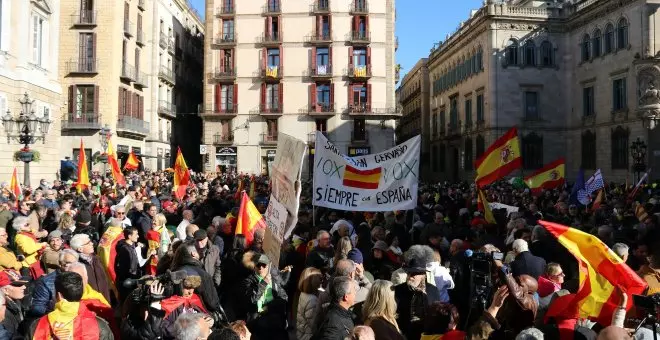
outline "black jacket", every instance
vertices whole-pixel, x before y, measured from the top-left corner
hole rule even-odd
[[[19,327],[24,318],[24,314],[20,304],[6,297],[6,309],[5,318],[2,322],[2,324],[10,336],[9,339],[22,339],[22,335],[23,333]]]
[[[433,284],[426,283],[426,287],[425,292],[411,288],[407,283],[395,286],[395,298],[397,302],[397,322],[401,333],[408,339],[419,339],[423,331],[427,306],[434,302],[439,301],[439,294],[437,289]]]
[[[136,279],[141,277],[141,269],[139,266],[138,258],[133,245],[129,245],[125,240],[120,240],[116,246],[117,253],[114,267],[116,275],[116,283],[122,299],[127,296],[131,291],[123,286],[123,282],[127,279]]]
[[[201,262],[191,257],[187,257],[182,261],[181,265],[176,268],[173,268],[173,271],[177,271],[182,270],[186,271],[189,276],[200,276],[202,282],[200,287],[195,289],[195,293],[199,295],[208,311],[211,312],[219,311],[221,309],[220,302],[213,280],[210,274],[205,271]],[[180,295],[181,293],[179,285],[174,288],[179,290],[174,293]]]
[[[512,275],[515,277],[525,274],[531,276],[537,280],[540,276],[544,274],[546,265],[546,261],[542,258],[532,255],[532,253],[528,251],[524,251],[516,256],[515,260],[511,262],[510,266]]]
[[[350,333],[354,326],[354,324],[351,312],[336,304],[331,304],[328,309],[318,329],[312,338],[312,340],[344,340]]]

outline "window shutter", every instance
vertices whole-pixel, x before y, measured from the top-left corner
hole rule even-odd
[[[260,103],[263,107],[266,103],[266,83],[262,83],[261,88],[261,103]]]
[[[359,18],[358,16],[354,16],[353,19],[353,28],[352,33],[355,34],[359,29]]]
[[[215,102],[214,100],[215,105],[213,113],[214,112],[220,112],[221,100],[221,86],[223,85],[217,84],[215,86]]]
[[[277,119],[273,119],[272,121],[273,131],[272,129],[273,135],[273,136],[277,136],[278,134],[278,121]]]
[[[279,85],[279,107],[280,111],[278,112],[284,112],[283,109],[283,83],[280,82]]]
[[[133,96],[133,103],[134,101],[133,109],[135,117],[141,118],[140,114],[139,101],[139,95],[136,93],[134,93]]]
[[[313,74],[315,74],[317,69],[317,48],[315,47],[313,47],[311,53],[312,51],[312,56],[311,60],[312,60]]]
[[[349,47],[349,68],[351,68],[353,67],[354,57],[354,51],[353,47]]]
[[[283,45],[280,45],[279,50],[279,63],[278,67],[279,67],[278,73],[280,74],[280,78],[281,77],[283,65],[284,63],[283,58],[284,60],[283,55],[284,50],[282,46]]]
[[[367,56],[366,61],[367,69],[370,70],[371,68],[371,47],[367,47]]]
[[[368,110],[374,110],[371,108],[372,104],[372,84],[367,84],[367,100]]]
[[[328,21],[329,33],[328,31],[331,40],[333,39],[332,36],[332,15],[328,15]]]
[[[333,50],[332,46],[329,46],[328,49],[328,62],[330,69],[328,70],[331,74],[332,67],[332,63],[333,57],[332,59],[333,54]]]
[[[95,86],[94,89],[94,118],[95,120],[99,118],[99,102],[100,92],[100,88],[99,86]]]
[[[123,109],[123,102],[124,104],[123,97],[123,91],[122,87],[119,87],[118,96],[118,111],[120,116],[125,114],[124,110]]]
[[[91,69],[95,71],[96,71],[96,53],[97,39],[97,35],[98,34],[94,33],[92,35],[92,62]]]
[[[267,49],[264,47],[262,50],[262,68],[264,71],[265,73],[267,62],[268,57],[267,53]]]
[[[322,31],[322,17],[321,15],[317,15],[316,17],[315,34],[317,39],[322,37],[323,32]]]
[[[85,60],[86,47],[85,44],[86,38],[86,34],[82,33],[80,33],[79,35],[78,33],[79,41],[79,54],[78,58],[79,58],[78,62],[78,66],[77,70],[80,70],[80,66]]]
[[[239,85],[235,84],[233,86],[233,106],[234,111],[232,112],[237,112],[237,106],[238,102],[237,97],[238,99],[238,86]]]
[[[68,91],[68,112],[71,116],[72,115],[75,113],[75,85],[70,85]]]
[[[314,83],[315,84],[310,84],[309,89],[310,100],[311,106],[311,111],[318,111],[316,107],[317,102],[316,89],[317,85]]]
[[[365,16],[365,35],[369,36],[369,16],[367,16],[369,15]]]
[[[264,29],[265,38],[271,37],[270,36],[270,26],[271,28],[270,21],[271,17],[266,17],[265,20],[265,31]]]
[[[224,72],[225,70],[225,50],[220,50],[219,57],[220,62],[219,63],[219,72]]]
[[[335,85],[336,84],[332,83],[329,85],[330,89],[330,100],[329,105],[332,107],[334,107],[334,95]]]
[[[353,84],[349,84],[347,87],[348,95],[348,101],[349,107],[354,104],[353,99]]]
[[[278,30],[277,35],[278,39],[283,39],[282,36],[282,30],[283,20],[282,22],[281,17],[278,17]]]

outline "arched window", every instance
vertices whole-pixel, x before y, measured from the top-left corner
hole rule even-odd
[[[593,34],[592,53],[592,54],[594,58],[602,56],[601,55],[601,31],[598,29],[596,29]]]
[[[584,62],[590,60],[590,36],[586,33],[583,37],[582,42],[582,46],[581,51],[582,49],[581,60]]]
[[[507,54],[506,58],[508,66],[509,65],[518,65],[518,50],[519,46],[518,41],[514,39],[510,39],[508,42],[507,49]]]
[[[553,58],[554,54],[552,43],[548,41],[543,41],[540,46],[541,56],[541,65],[544,66],[553,66],[554,62]]]
[[[534,132],[533,132],[522,138],[522,151],[523,167],[526,169],[537,169],[543,167],[543,138]]]
[[[592,131],[588,130],[582,134],[581,157],[582,169],[596,169],[596,135]]]
[[[614,27],[611,23],[606,26],[605,32],[604,53],[605,54],[611,53],[613,50],[615,45],[614,34]]]
[[[621,126],[617,126],[616,129],[612,129],[611,140],[611,159],[612,169],[628,169],[628,148],[629,130],[625,129]]]
[[[524,48],[524,65],[527,66],[535,66],[536,64],[536,47],[533,41],[529,40],[525,43]]]
[[[628,44],[628,23],[626,19],[625,18],[621,18],[618,23],[617,28],[617,49],[623,49],[627,48]]]

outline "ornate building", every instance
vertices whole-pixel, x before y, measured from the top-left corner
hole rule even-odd
[[[498,137],[513,126],[518,126],[524,167],[522,174],[526,174],[560,157],[566,157],[568,178],[574,177],[580,167],[588,172],[601,168],[607,180],[622,181],[629,175],[632,162],[629,150],[631,140],[638,137],[649,142],[649,162],[653,167],[656,152],[660,155],[660,138],[644,129],[641,117],[660,104],[655,88],[660,72],[657,55],[660,49],[660,37],[656,37],[653,27],[660,21],[657,4],[646,0],[534,1],[530,0],[504,1],[489,0],[479,9],[472,12],[469,18],[431,52],[428,64],[431,83],[431,169],[434,174],[453,180],[471,180],[474,176],[474,160]]]

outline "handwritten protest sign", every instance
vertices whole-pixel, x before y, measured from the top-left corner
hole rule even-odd
[[[321,133],[317,131],[314,167],[313,188],[313,201],[315,206],[319,206],[348,211],[386,211],[415,209],[417,202],[421,137],[416,136],[403,143],[381,153],[351,157],[341,154],[335,146]]]

